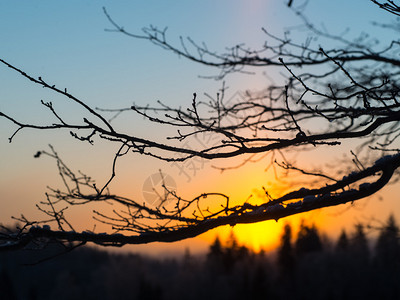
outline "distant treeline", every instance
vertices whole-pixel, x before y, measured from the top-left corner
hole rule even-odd
[[[322,236],[315,225],[301,223],[295,238],[290,224],[285,225],[280,244],[275,257],[264,252],[256,253],[239,244],[233,235],[223,243],[218,237],[210,246],[207,254],[201,257],[193,256],[187,251],[183,257],[174,259],[156,259],[133,254],[115,254],[86,247],[52,258],[55,254],[63,252],[62,246],[52,245],[41,251],[27,250],[0,254],[0,299],[176,299],[327,299],[400,299],[400,254],[399,229],[392,215],[379,230],[379,234],[374,243],[367,238],[365,226],[358,223],[350,234],[343,231],[336,242]]]

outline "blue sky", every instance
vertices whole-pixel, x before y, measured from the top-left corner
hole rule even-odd
[[[179,36],[189,36],[199,42],[206,42],[210,49],[222,51],[227,47],[243,42],[253,47],[260,47],[265,41],[261,26],[279,36],[290,27],[301,23],[294,13],[287,8],[284,1],[273,0],[173,1],[25,1],[0,1],[0,57],[31,74],[63,87],[90,105],[111,108],[129,106],[134,103],[143,105],[161,100],[170,105],[189,106],[193,92],[215,94],[221,86],[221,82],[199,78],[199,75],[216,75],[218,70],[198,65],[167,52],[145,41],[132,39],[117,33],[111,33],[104,30],[111,27],[102,10],[103,5],[116,21],[129,31],[140,33],[141,28],[151,24],[163,28],[168,25],[168,36],[172,42],[178,42]],[[13,143],[9,144],[7,139],[16,128],[0,118],[0,155],[8,159],[0,161],[0,193],[5,196],[0,203],[0,221],[7,222],[8,215],[17,215],[24,211],[35,217],[34,203],[42,199],[47,185],[59,184],[54,163],[47,160],[33,160],[33,154],[40,149],[45,149],[50,142],[73,166],[96,174],[101,180],[105,180],[110,169],[109,163],[115,150],[115,146],[99,143],[96,148],[78,143],[71,139],[68,132],[37,132],[26,130],[16,136]],[[40,100],[51,101],[69,118],[81,118],[81,111],[76,106],[49,92],[35,86],[11,70],[0,65],[0,110],[10,114],[20,119],[38,123],[49,120],[49,112],[40,104]],[[318,26],[323,23],[334,33],[341,33],[348,27],[355,33],[365,30],[373,35],[375,29],[369,26],[371,20],[386,22],[388,17],[368,1],[362,0],[344,1],[311,1],[306,13]],[[146,159],[134,160],[127,159],[124,163],[121,177],[115,188],[130,185],[139,192],[146,177],[165,165]],[[242,90],[264,88],[267,81],[261,70],[255,70],[256,75],[233,75],[226,78],[229,93]],[[160,133],[136,123],[130,126],[140,134],[154,136]],[[305,37],[298,31],[292,38],[301,40]],[[269,76],[278,76],[275,72]],[[295,5],[301,1],[294,0]]]

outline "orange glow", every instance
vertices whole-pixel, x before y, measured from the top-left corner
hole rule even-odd
[[[259,205],[267,201],[263,187],[274,198],[298,187],[289,185],[285,174],[277,174],[282,181],[276,179],[274,170],[270,168],[266,170],[271,161],[271,157],[267,156],[258,161],[256,156],[253,163],[249,162],[238,169],[221,172],[210,166],[218,163],[204,162],[204,167],[199,169],[196,173],[189,173],[192,177],[190,181],[184,176],[179,173],[177,169],[167,165],[162,167],[162,172],[171,175],[176,182],[178,195],[190,200],[203,193],[212,192],[224,193],[230,197],[230,206],[243,204],[247,199],[250,204]],[[341,207],[315,211],[282,219],[278,222],[271,220],[253,224],[238,224],[233,227],[227,225],[207,232],[196,238],[169,245],[161,243],[154,243],[149,247],[145,245],[140,246],[124,247],[123,250],[142,251],[148,255],[150,247],[152,253],[165,253],[173,252],[174,247],[188,247],[192,253],[208,252],[208,247],[218,235],[223,243],[228,240],[232,231],[235,236],[239,245],[243,245],[255,252],[266,251],[274,251],[279,244],[283,226],[287,221],[292,225],[293,233],[297,231],[301,219],[305,219],[307,224],[315,224],[322,233],[333,233],[338,232],[346,225],[344,221],[338,223],[334,212],[341,211],[345,208]],[[147,177],[158,172],[159,166],[149,167],[144,174],[138,174],[137,170],[132,170],[128,161],[124,161],[118,170],[119,177],[113,182],[112,189],[139,202],[143,201],[150,205],[142,194],[143,185]],[[100,211],[112,215],[111,210],[117,207],[103,204],[96,203],[95,207],[88,207],[86,211],[83,207],[70,208],[68,213],[77,230],[92,228],[96,224],[96,232],[109,232],[110,228],[104,224],[99,223],[84,216],[91,215],[91,210],[95,208]],[[221,209],[221,204],[225,204],[225,198],[215,196],[202,199],[201,208],[213,211]],[[227,167],[240,165],[245,158],[236,160],[218,162],[219,167]],[[353,224],[350,217],[348,223]],[[136,175],[138,180],[133,179]],[[330,230],[335,226],[334,230]]]
[[[279,238],[282,230],[281,227],[281,222],[278,223],[274,221],[267,221],[253,224],[240,224],[233,227],[228,226],[220,227],[201,236],[201,238],[211,244],[217,236],[224,242],[228,240],[232,231],[239,245],[242,245],[257,253],[262,250],[269,251],[273,250],[279,245]]]
[[[321,210],[310,212],[292,216],[278,221],[271,220],[252,224],[239,224],[232,227],[228,225],[223,227],[217,228],[200,236],[200,238],[210,244],[215,240],[217,235],[223,243],[229,240],[232,231],[239,245],[245,246],[258,254],[262,250],[268,252],[276,250],[280,243],[280,239],[283,231],[283,226],[287,223],[291,224],[294,235],[295,236],[301,222],[304,221],[308,225],[315,224],[320,231],[321,234],[324,234],[324,215]]]
[[[215,188],[220,191],[224,191],[230,196],[231,206],[241,204],[248,199],[250,203],[259,205],[266,201],[265,193],[262,188],[264,187],[270,194],[279,194],[279,187],[271,186],[274,181],[274,176],[273,171],[265,172],[265,166],[262,160],[256,164],[249,163],[236,170],[230,171],[214,176],[208,176],[208,184],[203,184],[208,186],[215,184]],[[257,253],[262,250],[269,251],[274,250],[278,246],[284,222],[278,221],[270,220],[253,224],[238,224],[233,227],[229,225],[217,228],[200,236],[200,238],[210,244],[214,241],[217,235],[223,243],[228,240],[232,232],[236,238],[239,245],[243,245]],[[249,198],[250,194],[253,197]]]

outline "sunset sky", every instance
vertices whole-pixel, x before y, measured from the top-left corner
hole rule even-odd
[[[115,33],[105,31],[110,25],[102,10],[103,5],[112,17],[128,31],[139,34],[144,26],[155,25],[161,28],[168,27],[168,36],[173,44],[179,44],[179,36],[190,36],[193,40],[206,43],[209,48],[221,53],[228,46],[244,43],[250,47],[261,48],[266,38],[261,27],[278,36],[302,22],[281,0],[166,1],[26,1],[0,1],[0,57],[35,77],[40,76],[47,81],[63,87],[92,107],[113,108],[129,107],[134,103],[139,105],[156,104],[157,99],[171,106],[190,106],[193,91],[205,99],[204,92],[214,96],[222,86],[222,82],[198,77],[218,74],[218,70],[198,65],[159,48],[144,40],[137,40]],[[47,150],[50,143],[71,168],[89,174],[100,182],[105,182],[110,174],[112,157],[119,146],[100,142],[93,146],[75,141],[67,131],[44,132],[24,130],[17,134],[11,144],[7,140],[17,128],[9,122],[0,118],[0,222],[7,224],[13,223],[9,216],[18,216],[22,213],[32,219],[41,216],[34,205],[43,199],[47,186],[57,187],[61,184],[54,161],[48,158],[33,159],[33,154],[38,150]],[[187,165],[183,169],[153,159],[133,156],[124,158],[118,166],[118,176],[112,186],[113,191],[136,198],[143,197],[142,190],[145,180],[160,169],[172,176],[177,184],[177,189],[186,195],[196,196],[204,192],[227,192],[238,202],[264,188],[280,190],[272,170],[265,171],[268,161],[245,165],[242,169],[221,174],[211,166],[228,166],[238,164],[243,160],[198,163],[195,170]],[[283,224],[287,221],[296,224],[303,218],[316,223],[324,233],[336,236],[342,227],[351,229],[355,223],[370,220],[373,216],[384,221],[392,211],[400,221],[400,212],[396,197],[400,191],[399,184],[385,188],[380,194],[382,201],[376,196],[363,200],[349,209],[347,205],[318,211],[276,222],[270,221],[259,224],[236,226],[234,230],[240,242],[252,247],[271,249],[276,245]],[[5,66],[0,65],[0,110],[20,120],[37,124],[47,124],[51,122],[50,112],[40,104],[40,100],[52,101],[60,112],[71,120],[80,116],[80,109],[60,97],[33,84]],[[311,0],[305,12],[309,19],[318,25],[323,25],[333,33],[340,34],[350,27],[350,35],[365,31],[382,39],[390,39],[390,33],[371,27],[371,21],[388,22],[391,18],[368,1],[362,0],[345,1]],[[228,100],[247,90],[263,90],[270,82],[282,80],[278,70],[254,69],[254,75],[236,74],[225,77]],[[172,253],[189,247],[193,252],[203,251],[218,233],[226,237],[231,229],[227,227],[207,233],[197,238],[169,245],[130,246],[124,249],[149,253]],[[146,127],[123,115],[120,122],[138,135],[163,139],[162,131],[155,127]],[[71,220],[79,229],[94,228],[89,210],[71,209]],[[309,163],[314,166],[334,161],[349,150],[330,149]],[[299,32],[294,38],[301,40],[304,36]],[[302,1],[293,0],[294,5],[299,5]]]

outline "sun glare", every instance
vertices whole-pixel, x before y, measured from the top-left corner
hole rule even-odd
[[[232,227],[227,225],[208,232],[202,235],[201,238],[211,244],[218,235],[223,244],[224,243],[229,240],[232,233],[233,233],[239,245],[244,246],[257,253],[261,251],[272,251],[276,249],[279,244],[280,237],[282,230],[282,222],[268,221],[252,224],[239,224]]]
[[[265,221],[260,223],[252,224],[246,224],[238,225],[233,228],[233,232],[237,239],[239,244],[243,245],[251,249],[257,253],[262,250],[269,251],[273,250],[278,246],[279,242],[279,237],[282,231],[281,224],[274,221]]]

